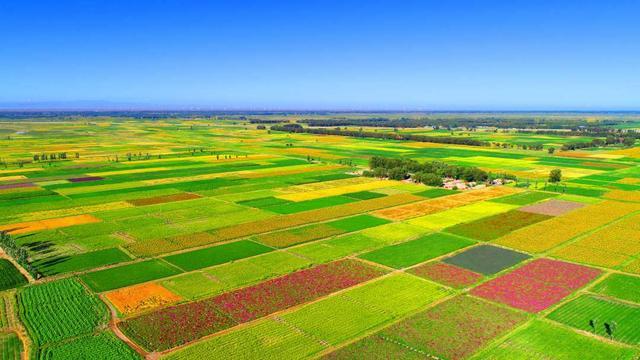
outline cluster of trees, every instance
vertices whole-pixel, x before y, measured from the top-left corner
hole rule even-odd
[[[412,179],[417,182],[432,186],[443,186],[443,178],[448,178],[461,179],[470,182],[485,182],[499,178],[508,179],[515,179],[514,175],[502,174],[490,174],[479,168],[475,167],[451,165],[443,162],[435,161],[420,163],[414,160],[401,158],[388,158],[375,156],[370,159],[369,164],[371,170],[365,171],[362,175],[373,177],[387,177],[394,180]]]
[[[366,132],[361,129],[357,131],[340,129],[340,128],[331,129],[323,128],[310,128],[301,126],[300,124],[293,123],[270,127],[274,131],[281,131],[299,133],[321,134],[328,135],[336,135],[366,138],[374,138],[392,140],[407,140],[412,141],[451,144],[477,146],[488,146],[489,143],[478,140],[468,138],[437,136],[430,136],[411,134],[390,133],[378,132]]]
[[[587,148],[601,147],[605,147],[609,145],[622,145],[627,147],[631,147],[635,145],[636,138],[635,134],[627,134],[629,135],[622,136],[608,135],[605,139],[601,139],[597,138],[589,142],[581,142],[567,143],[562,146],[562,151],[573,150]]]
[[[0,247],[11,257],[26,270],[35,278],[39,278],[41,276],[39,272],[30,264],[29,259],[28,251],[23,247],[19,246],[12,237],[7,231],[0,231]]]

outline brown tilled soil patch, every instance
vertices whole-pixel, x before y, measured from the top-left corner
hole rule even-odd
[[[579,208],[586,206],[584,204],[568,201],[552,199],[544,202],[527,206],[522,207],[518,210],[526,212],[539,214],[551,216],[558,216]]]

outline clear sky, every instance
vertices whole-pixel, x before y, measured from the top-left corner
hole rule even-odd
[[[0,5],[0,108],[24,103],[105,104],[139,104],[152,107],[176,107],[195,106],[218,109],[312,109],[474,110],[640,109],[640,1],[504,0],[419,0],[359,1],[339,0],[201,1],[123,0],[1,0]]]

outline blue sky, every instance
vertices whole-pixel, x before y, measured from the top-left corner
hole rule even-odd
[[[512,110],[603,109],[640,110],[640,1],[522,1],[406,0],[316,1],[312,0],[232,1],[92,0],[24,1],[8,0],[0,2],[0,106],[47,103],[76,104],[133,104],[150,107],[202,107],[218,109],[275,109]]]

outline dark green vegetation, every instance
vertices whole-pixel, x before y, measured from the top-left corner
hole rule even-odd
[[[26,284],[27,282],[26,278],[15,267],[9,260],[4,259],[0,259],[0,291],[17,287]]]
[[[414,265],[427,260],[438,257],[456,250],[472,245],[472,241],[454,236],[437,233],[422,237],[418,239],[386,247],[361,255],[361,258],[395,268],[399,269]]]
[[[530,257],[529,255],[522,253],[490,245],[480,245],[467,250],[443,260],[445,262],[454,265],[479,273],[486,275],[492,275],[517,264]]]
[[[128,255],[118,248],[109,248],[106,249],[90,252],[66,258],[64,257],[52,258],[35,262],[34,265],[40,273],[46,276],[97,268],[99,267],[127,261],[132,259]]]
[[[101,292],[153,280],[181,273],[182,271],[161,260],[154,259],[123,266],[93,272],[82,275],[81,278],[91,289],[97,292]]]
[[[489,180],[494,177],[477,167],[469,166],[457,166],[437,161],[421,163],[415,160],[399,158],[388,158],[375,156],[370,159],[369,164],[371,171],[365,172],[364,176],[387,177],[394,180],[400,180],[412,178],[414,181],[424,183],[431,186],[442,186],[442,178],[448,178],[461,179],[471,182],[483,182]],[[503,175],[498,177],[513,178],[513,176]]]
[[[195,270],[236,260],[268,252],[274,249],[251,241],[244,240],[234,242],[203,249],[191,251],[170,256],[163,258],[168,262],[184,270],[188,271]]]

